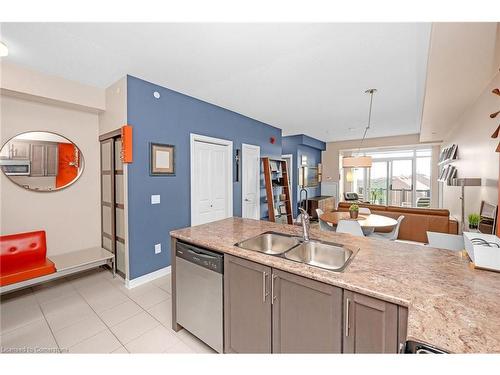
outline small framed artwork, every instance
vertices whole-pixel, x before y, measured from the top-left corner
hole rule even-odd
[[[175,146],[173,145],[154,143],[150,143],[150,175],[155,176],[171,176],[175,175]]]

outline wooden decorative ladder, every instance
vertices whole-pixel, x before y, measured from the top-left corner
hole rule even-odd
[[[285,222],[289,224],[293,224],[293,217],[291,203],[291,193],[288,175],[288,171],[287,162],[284,160],[265,157],[262,158],[268,210],[268,219],[272,222]],[[281,199],[283,195],[285,199]]]

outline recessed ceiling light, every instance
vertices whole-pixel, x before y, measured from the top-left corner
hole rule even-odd
[[[161,95],[160,94],[158,91],[155,91],[153,94],[153,96],[157,99],[159,99]]]
[[[4,57],[8,55],[8,49],[5,43],[4,43],[0,41],[0,57]]]

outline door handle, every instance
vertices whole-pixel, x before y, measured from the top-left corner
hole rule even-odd
[[[274,293],[274,288],[275,280],[277,277],[277,276],[273,274],[272,276],[271,285],[271,304],[273,304],[276,297]]]
[[[266,282],[268,274],[265,272],[262,273],[263,294],[263,303],[267,302],[266,301],[266,299],[269,294],[267,291],[266,284]]]
[[[345,336],[348,337],[349,335],[349,330],[350,326],[349,321],[349,309],[350,301],[348,297],[346,300],[346,304],[345,321]]]

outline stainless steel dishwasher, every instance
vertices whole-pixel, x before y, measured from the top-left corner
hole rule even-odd
[[[223,255],[215,252],[177,241],[176,254],[176,304],[177,322],[187,330],[221,354],[223,351]]]

